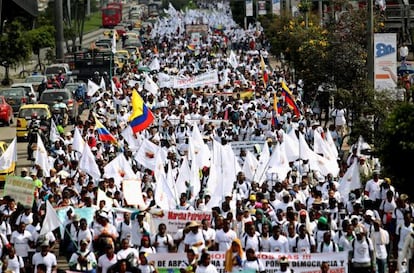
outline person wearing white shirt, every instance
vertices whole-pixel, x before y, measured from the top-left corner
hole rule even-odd
[[[169,253],[170,251],[174,246],[174,241],[171,235],[166,233],[166,226],[164,223],[160,223],[158,227],[158,233],[153,236],[151,242],[152,240],[152,245],[156,248],[156,252],[159,253]]]
[[[13,231],[11,237],[10,242],[14,247],[17,255],[22,257],[23,259],[27,259],[28,257],[28,251],[30,246],[33,246],[33,238],[30,232],[26,230],[25,229],[26,225],[24,223],[20,223],[17,229],[18,230]]]
[[[356,238],[351,242],[351,250],[349,255],[351,262],[351,272],[362,273],[371,272],[375,270],[375,261],[373,258],[374,252],[374,248],[371,239],[366,237],[366,232],[363,226],[357,226],[355,229]]]
[[[376,200],[380,200],[380,186],[382,182],[383,184],[383,180],[379,178],[379,170],[378,172],[377,170],[373,172],[373,176],[372,179],[368,180],[365,187],[365,195],[374,203],[378,201]],[[377,207],[381,204],[379,202]]]
[[[318,253],[328,253],[339,252],[339,248],[337,244],[332,240],[332,236],[330,231],[326,231],[323,235],[323,239],[322,241],[318,243],[318,245],[316,249]]]
[[[69,261],[69,265],[72,270],[77,271],[81,271],[87,273],[92,273],[92,270],[96,267],[97,263],[96,259],[95,254],[88,249],[88,244],[90,243],[86,240],[81,240],[79,249],[77,252],[73,253]]]
[[[35,269],[33,273],[37,273],[37,265],[41,264],[45,264],[46,266],[46,273],[49,273],[56,272],[57,266],[57,262],[56,257],[53,253],[49,252],[49,243],[48,241],[44,241],[41,245],[41,251],[34,254],[32,258],[32,264]]]
[[[389,243],[389,233],[381,227],[381,220],[379,219],[375,219],[373,223],[374,227],[374,231],[371,234],[371,239],[374,246],[376,260],[377,270],[378,273],[385,273],[387,269],[387,256],[388,258],[387,251],[387,246]]]
[[[272,237],[269,238],[269,251],[272,252],[289,253],[289,243],[287,238],[283,235],[281,235],[281,230],[280,226],[276,225],[272,227]]]
[[[242,245],[244,250],[251,248],[255,250],[256,251],[262,251],[262,244],[259,233],[255,231],[257,230],[256,229],[253,223],[249,223],[247,224],[246,225],[246,233],[243,238],[242,241]]]
[[[256,255],[254,249],[250,248],[246,250],[246,260],[243,261],[243,265],[242,265],[244,270],[250,270],[254,271],[258,273],[262,273],[266,272],[266,270],[263,263]]]
[[[206,248],[209,249],[216,245],[215,244],[216,231],[210,227],[210,223],[209,220],[205,219],[204,219],[201,221],[202,227],[203,236],[205,240]]]
[[[23,258],[17,255],[16,256],[15,250],[12,246],[8,251],[8,255],[5,255],[3,259],[4,265],[6,269],[5,271],[9,270],[15,273],[20,273],[21,269],[24,269],[24,263]]]
[[[200,226],[197,222],[193,221],[189,224],[188,229],[191,231],[185,236],[184,243],[185,247],[185,251],[192,247],[196,248],[198,253],[201,253],[202,251],[205,247],[205,241]]]
[[[139,254],[137,249],[130,247],[130,244],[129,239],[125,238],[121,241],[121,249],[117,252],[116,256],[118,261],[128,259],[129,261],[133,261],[131,265],[132,266],[137,266],[138,264]],[[130,255],[132,255],[132,258],[129,258]]]
[[[210,254],[208,253],[203,253],[200,258],[199,264],[197,268],[196,269],[195,273],[218,273],[218,271],[216,267],[212,264],[210,263],[211,259]]]
[[[218,230],[215,235],[215,242],[217,246],[218,251],[225,251],[230,247],[233,240],[237,238],[237,236],[236,232],[230,229],[230,223],[228,219],[224,219],[223,221],[223,225],[222,229]]]
[[[108,243],[105,247],[105,254],[101,255],[98,259],[98,262],[97,273],[107,273],[109,268],[113,265],[117,263],[117,258],[114,252],[114,248],[113,245],[109,244]]]
[[[301,225],[299,228],[299,234],[296,240],[294,248],[294,252],[310,254],[315,252],[315,245],[316,245],[314,237],[309,234],[306,230],[306,229],[305,225]]]

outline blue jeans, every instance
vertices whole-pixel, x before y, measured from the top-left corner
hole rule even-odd
[[[377,269],[377,273],[386,273],[387,271],[388,264],[387,263],[387,259],[382,259],[376,258]]]

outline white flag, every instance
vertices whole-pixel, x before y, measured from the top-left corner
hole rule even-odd
[[[156,95],[158,94],[159,87],[158,86],[152,79],[149,75],[145,74],[145,78],[144,89],[145,89],[151,93],[151,94]]]
[[[135,179],[136,175],[133,171],[130,163],[128,162],[123,153],[120,153],[120,154],[107,164],[104,168],[104,175],[108,176],[109,177],[113,177],[117,186],[120,186],[123,179]]]
[[[84,149],[85,143],[84,139],[83,139],[79,129],[80,128],[76,127],[75,126],[73,139],[72,146],[73,150],[77,151],[78,152],[82,153]]]
[[[189,182],[191,178],[191,174],[189,164],[187,157],[184,156],[182,160],[182,162],[178,172],[178,176],[176,182],[176,188],[178,196],[182,193],[184,193],[187,191],[187,187],[186,183],[188,183]]]
[[[129,149],[132,151],[134,151],[138,150],[140,146],[140,142],[138,138],[134,136],[134,134],[131,126],[126,126],[124,130],[121,133],[121,134],[126,141],[127,141]]]
[[[245,175],[246,178],[251,181],[253,180],[253,177],[258,165],[258,161],[254,155],[249,151],[247,151],[242,170]]]
[[[51,169],[47,151],[41,138],[40,135],[38,135],[37,140],[37,148],[35,158],[35,164],[40,166],[43,171],[44,176],[46,177],[50,177],[50,169]]]
[[[162,159],[165,161],[166,157],[166,152],[163,150],[158,146],[152,142],[147,139],[143,139],[143,140],[139,148],[139,149],[135,155],[135,160],[140,164],[146,168],[150,169],[151,170],[155,170],[156,164],[156,160],[155,156],[160,149]]]
[[[101,201],[105,201],[105,206],[106,210],[108,210],[112,209],[113,205],[113,198],[108,197],[104,191],[99,188],[98,187],[97,198],[97,203],[98,205]]]
[[[160,64],[158,58],[154,58],[151,62],[149,66],[150,70],[153,71],[159,71],[160,69]]]
[[[228,61],[229,63],[234,69],[238,67],[238,63],[237,58],[233,50],[231,50],[230,55]]]
[[[6,150],[0,158],[0,170],[6,170],[10,168],[12,166],[13,162],[16,162],[17,160],[17,140],[15,137],[13,140]]]
[[[87,95],[90,97],[92,97],[100,88],[101,87],[94,82],[90,80],[88,80],[88,90]]]
[[[268,168],[268,164],[270,157],[270,152],[268,146],[269,145],[265,142],[263,146],[262,151],[260,155],[258,166],[256,171],[254,175],[253,181],[259,183],[259,185],[262,185],[266,178],[265,174]]]
[[[164,168],[164,163],[163,165],[164,160],[162,159],[161,150],[155,155],[156,161],[156,166],[154,170],[154,175],[156,182],[156,187],[155,192],[154,199],[157,205],[161,208],[165,210],[174,209],[175,200],[171,189],[168,185],[166,179],[166,174]]]
[[[42,226],[40,233],[40,235],[43,235],[56,229],[61,226],[61,223],[57,214],[55,210],[49,201],[47,199],[46,204],[46,213]]]
[[[112,44],[111,47],[112,52],[114,55],[117,51],[116,41],[116,37],[115,30],[113,30]]]
[[[50,136],[49,138],[52,143],[54,143],[59,140],[63,140],[60,135],[58,131],[57,127],[54,121],[52,120],[54,119],[51,119]]]
[[[101,77],[101,79],[99,87],[104,91],[106,90],[106,85],[105,81],[103,77]]]
[[[360,182],[359,164],[356,160],[347,170],[344,175],[340,180],[338,190],[344,203],[348,202],[349,192],[353,190],[362,188],[361,181]]]
[[[90,145],[84,145],[84,148],[82,152],[82,155],[79,162],[79,168],[80,170],[85,172],[91,176],[94,180],[99,180],[101,176],[101,174],[98,166],[95,160],[95,157],[92,152],[89,146]]]

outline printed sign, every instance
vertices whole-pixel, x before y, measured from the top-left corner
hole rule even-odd
[[[177,89],[194,88],[204,86],[210,86],[215,85],[219,83],[217,71],[211,71],[196,76],[183,78],[175,77],[174,80],[173,87]]]
[[[280,8],[281,10],[280,4],[280,0],[272,0],[272,13],[276,15],[280,15]]]
[[[295,272],[311,273],[316,272],[320,272],[320,267],[323,262],[328,262],[330,266],[330,272],[341,273],[348,273],[348,252],[328,253],[314,253],[310,254],[288,253],[274,253],[262,252],[257,254],[258,258],[263,262],[267,273],[276,273],[279,269],[279,259],[284,256],[288,258],[290,267]],[[160,254],[149,254],[148,260],[154,262],[160,272],[179,272],[179,267],[184,258],[182,254],[176,253]],[[225,252],[210,252],[211,258],[211,263],[217,267],[219,273],[224,273],[224,268]]]
[[[178,210],[160,210],[157,212],[153,212],[151,213],[153,224],[154,222],[154,228],[158,229],[159,224],[163,223],[166,224],[167,229],[169,233],[174,237],[178,230],[184,228],[186,223],[190,221],[196,221],[200,223],[203,219],[211,220],[212,216],[211,212],[196,211]]]
[[[253,0],[246,0],[246,17],[252,17],[253,15]]]
[[[14,176],[7,176],[5,181],[4,196],[9,195],[24,206],[33,206],[35,187],[34,181],[30,179],[26,179],[22,177]]]
[[[397,41],[396,37],[396,33],[375,33],[374,38],[374,84],[375,88],[381,90],[388,89],[392,89],[396,88],[397,84],[397,49],[396,45]]]
[[[267,14],[266,5],[266,1],[258,1],[258,14],[261,15],[265,15]]]

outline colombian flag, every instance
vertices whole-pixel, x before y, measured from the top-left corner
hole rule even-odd
[[[118,142],[117,141],[116,139],[101,122],[95,117],[95,130],[97,130],[98,134],[99,140],[103,142],[110,142],[114,144]]]
[[[300,117],[300,110],[296,103],[294,99],[293,94],[284,81],[282,81],[282,88],[283,90],[282,95],[284,96],[286,104],[287,104],[289,108],[293,110],[295,115],[298,117]]]
[[[262,56],[260,56],[260,68],[261,68],[264,86],[265,88],[267,87],[267,83],[269,79],[268,78],[268,74],[265,68],[266,66],[264,60]]]
[[[154,119],[154,117],[152,113],[145,104],[142,98],[135,89],[134,91],[133,89],[132,96],[132,108],[133,108],[131,116],[129,117],[130,125],[131,126],[134,133],[136,133],[142,131],[148,127],[149,126],[150,126]]]

